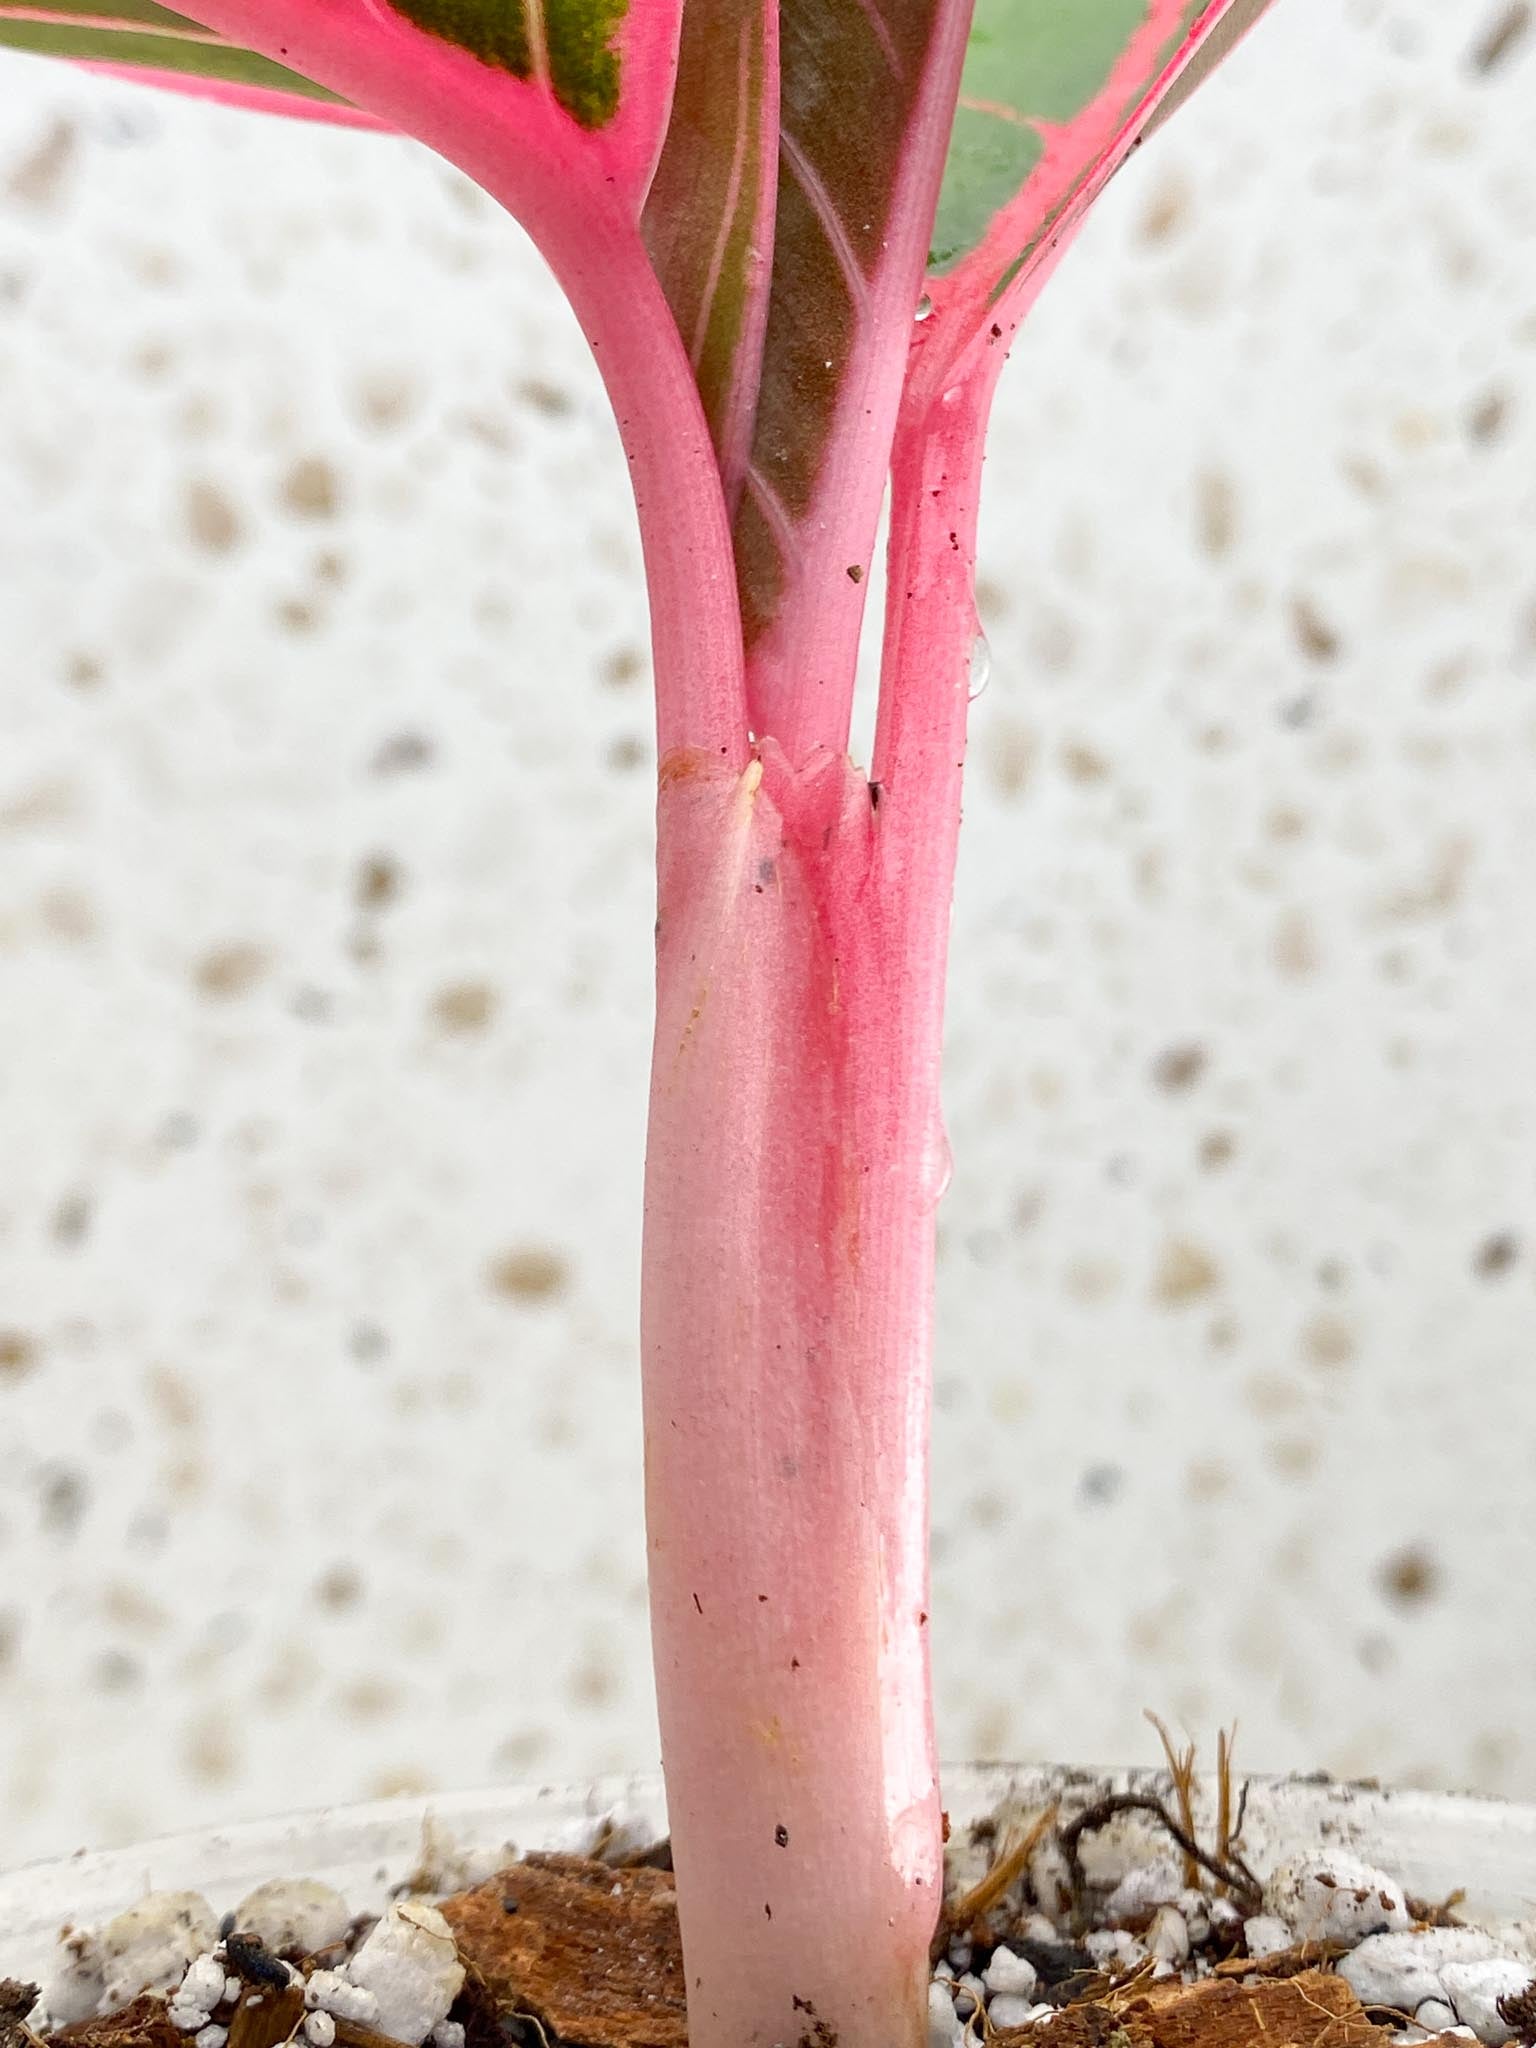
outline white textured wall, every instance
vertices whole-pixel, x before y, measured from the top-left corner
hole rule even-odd
[[[649,724],[638,556],[620,456],[579,338],[523,240],[457,179],[408,146],[262,124],[9,61],[0,66],[0,1838],[5,1860],[184,1822],[374,1791],[646,1762],[655,1748],[644,1622],[634,1315],[649,945]],[[1504,0],[1284,0],[1261,39],[1118,183],[1010,366],[989,474],[983,590],[997,670],[978,708],[957,922],[949,1100],[958,1176],[943,1215],[935,1640],[946,1752],[1145,1758],[1144,1704],[1205,1733],[1236,1714],[1248,1759],[1536,1794],[1536,1052],[1536,158],[1536,32],[1482,74],[1471,59]]]

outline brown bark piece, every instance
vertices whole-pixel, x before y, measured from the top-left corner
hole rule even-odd
[[[400,2043],[371,2029],[345,2019],[335,2018],[336,2042],[343,2048],[402,2048]]]
[[[1308,1941],[1260,1958],[1233,1956],[1215,1965],[1211,1974],[1218,1978],[1292,1978],[1336,1960],[1348,1953],[1352,1944],[1345,1942]]]
[[[670,1873],[642,1867],[617,1868],[572,1856],[549,1854],[528,1857],[474,1890],[443,1901],[441,1907],[459,1943],[461,1957],[505,2013],[529,2013],[570,2048],[686,2048],[685,1991],[674,1882]]]
[[[0,2048],[23,2048],[34,2039],[25,2023],[39,1996],[38,1986],[10,1978],[0,1978]]]
[[[151,1994],[145,1994],[113,2013],[76,2022],[52,2034],[48,2039],[54,2044],[70,2044],[70,2048],[185,2048],[186,2037],[171,2025],[165,1999]]]
[[[248,1980],[229,2024],[228,2048],[273,2048],[295,2038],[302,2027],[305,2011],[303,1984],[289,1984],[280,1990],[266,1986],[252,1986]]]
[[[1152,2048],[1152,2037],[1143,2020],[1132,2014],[1123,2014],[1098,2003],[1090,2002],[1062,2009],[1048,2022],[1015,2028],[994,2028],[989,2038],[993,2048],[1042,2048],[1049,2042],[1049,2048]]]
[[[1350,2048],[1374,2048],[1380,2036],[1346,1979],[1314,1968],[1285,1979],[1267,1979],[1248,1984],[1226,1980],[1207,1980],[1166,1999],[1144,1998],[1148,2026],[1157,2048]]]
[[[1291,1978],[1262,1980],[1249,1984],[1214,1977],[1190,1986],[1177,1982],[1148,1986],[1116,2009],[1100,2004],[1069,2008],[1051,2021],[1046,2035],[1052,2048],[1175,2048],[1374,2048],[1381,2038],[1346,1980],[1314,1968]],[[1032,2028],[998,2029],[992,2037],[996,2048],[1040,2048],[1040,2037]]]

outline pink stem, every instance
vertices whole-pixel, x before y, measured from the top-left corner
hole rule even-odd
[[[748,759],[748,736],[740,614],[730,533],[713,445],[687,354],[637,230],[625,223],[613,234],[587,233],[577,249],[541,245],[578,318],[604,379],[630,467],[650,603],[659,755],[663,758],[681,746],[700,747],[738,771]]]
[[[653,1639],[693,2048],[767,2048],[815,2037],[819,2020],[842,2048],[918,2048],[927,1946],[939,1900],[938,1801],[926,1661],[926,1458],[934,1148],[931,1124],[911,1128],[900,1012],[915,999],[878,892],[877,822],[866,783],[843,756],[824,751],[797,772],[774,742],[740,775],[692,752],[662,764],[657,1030],[647,1171],[642,1330]]]
[[[509,81],[464,54],[374,10],[312,0],[191,0],[185,10],[200,23],[279,61],[438,151],[504,205],[532,236],[567,294],[603,375],[630,466],[651,598],[659,750],[698,745],[739,770],[748,754],[743,658],[730,533],[714,453],[686,351],[644,249],[637,224],[608,190],[576,125],[553,116],[535,143],[508,111]]]
[[[743,773],[728,774],[696,749],[662,762],[657,1028],[647,1179],[643,1328],[651,1603],[663,1745],[682,1923],[692,2048],[758,2048],[826,2037],[846,2048],[912,2048],[923,2039],[927,1952],[941,1892],[942,1852],[928,1661],[927,1517],[935,1209],[949,1171],[938,1097],[943,984],[974,611],[971,580],[981,435],[992,363],[963,395],[906,425],[896,447],[890,634],[874,788],[830,747],[798,766],[771,740]]]
[[[910,921],[907,943],[923,948],[925,983],[937,1008],[924,1028],[935,1045],[939,1039],[973,653],[980,637],[974,599],[976,537],[984,443],[993,392],[1006,354],[1006,339],[983,338],[939,396],[904,406],[893,450],[886,612],[872,778],[881,791],[881,810],[902,819],[902,829],[891,838],[890,886]]]

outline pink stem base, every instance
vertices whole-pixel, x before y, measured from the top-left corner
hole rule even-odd
[[[674,755],[662,767],[658,1026],[648,1167],[643,1322],[652,1618],[693,2048],[764,2048],[834,2037],[842,2048],[909,2048],[921,2039],[922,1989],[941,1880],[940,1827],[927,1672],[926,1492],[933,1231],[941,1147],[933,1089],[912,1089],[898,1016],[906,1001],[901,939],[883,904],[880,835],[868,785],[845,760],[822,752],[797,774],[770,741],[744,774],[723,773],[703,751]]]

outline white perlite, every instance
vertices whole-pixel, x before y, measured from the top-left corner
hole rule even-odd
[[[987,2008],[987,2015],[992,2027],[1011,2028],[1030,2024],[1039,2009],[1029,1997],[1007,1994],[998,1994],[991,1999]]]
[[[1031,2001],[1038,1984],[1038,1972],[1028,1960],[1017,1955],[1006,1946],[1001,1945],[995,1949],[982,1978],[987,1990],[994,1998],[999,1995],[1018,1997]]]
[[[311,2048],[331,2048],[336,2038],[336,2025],[333,2016],[327,2011],[318,2010],[307,2013],[304,2024],[304,2031]]]
[[[191,1961],[216,1944],[218,1929],[216,1919],[204,1898],[192,1892],[152,1893],[107,1923],[99,1936],[102,1976],[102,2009],[114,2010],[147,1991],[169,1990],[180,1983]]]
[[[1147,1951],[1144,1943],[1124,1930],[1103,1929],[1091,1931],[1086,1937],[1083,1944],[1100,1968],[1111,1967],[1133,1969],[1146,1959]]]
[[[1497,2012],[1498,2000],[1520,1993],[1533,1979],[1532,1963],[1513,1957],[1494,1937],[1476,1928],[1439,1928],[1386,1934],[1369,1937],[1339,1963],[1339,1973],[1349,1982],[1364,2005],[1401,2011],[1424,2027],[1471,2025],[1480,2040],[1495,2048],[1514,2036]]]
[[[1497,2047],[1515,2038],[1516,2030],[1498,2012],[1500,2002],[1516,1998],[1536,1988],[1536,1968],[1506,1955],[1479,1961],[1451,1962],[1442,1967],[1439,1977],[1459,2024],[1471,2027],[1479,2040]]]
[[[960,2018],[967,2019],[977,2008],[986,2005],[986,1992],[981,1978],[973,1973],[968,1972],[960,1977],[953,1990],[954,2007]]]
[[[336,1889],[314,1879],[275,1879],[254,1889],[235,1909],[235,1927],[239,1932],[254,1935],[274,1954],[289,1952],[311,1955],[343,1940],[351,1921],[347,1903]]]
[[[94,1932],[70,1930],[61,1938],[58,1968],[43,1986],[41,2005],[48,2021],[55,2027],[69,2025],[94,2015],[99,2010],[103,1994],[102,1963],[99,1940]]]
[[[1104,1918],[1111,1925],[1122,1925],[1131,1920],[1144,1919],[1158,1907],[1179,1901],[1185,1890],[1182,1866],[1159,1853],[1154,1860],[1134,1866],[1121,1877],[1105,1903]]]
[[[205,1951],[193,1959],[172,1999],[172,2006],[185,2006],[211,2013],[225,1998],[227,1991],[226,1971],[221,1960],[210,1951]]]
[[[936,1979],[930,1985],[928,1997],[928,2048],[959,2048],[963,2035],[947,1983]]]
[[[1402,1889],[1388,1874],[1342,1852],[1330,1851],[1326,1856],[1281,1864],[1264,1887],[1265,1912],[1285,1921],[1297,1941],[1355,1941],[1378,1933],[1405,1930],[1411,1923]]]
[[[1293,1945],[1293,1936],[1285,1921],[1272,1914],[1260,1914],[1248,1918],[1244,1923],[1244,1941],[1247,1955],[1258,1960],[1282,1952]]]
[[[464,1981],[464,1969],[458,1958],[456,1942],[449,1925],[437,1909],[415,1900],[392,1904],[349,1963],[347,1973],[353,1984],[373,1993],[378,2005],[377,2029],[416,2048],[447,2014]]]
[[[335,2018],[370,2027],[377,2026],[378,2002],[373,1993],[353,1983],[341,1970],[315,1970],[305,1982],[305,2003],[312,2010],[324,2011]]]
[[[1228,1901],[1214,1902],[1198,1889],[1188,1888],[1182,1890],[1175,1902],[1184,1920],[1187,1933],[1191,1944],[1197,1946],[1208,1938],[1213,1922],[1213,1906],[1217,1904],[1225,1905],[1234,1922],[1238,1916]]]
[[[1175,1906],[1163,1905],[1155,1912],[1144,1937],[1147,1952],[1161,1964],[1171,1967],[1181,1965],[1188,1959],[1191,1949],[1189,1929],[1183,1913]]]

